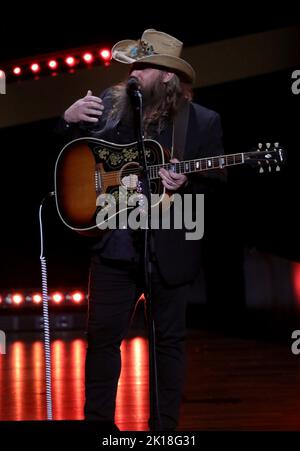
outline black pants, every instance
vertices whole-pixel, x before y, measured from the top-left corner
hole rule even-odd
[[[114,421],[115,404],[118,380],[120,375],[121,367],[120,345],[127,332],[137,299],[143,291],[143,277],[140,269],[142,265],[132,263],[109,260],[105,260],[98,256],[93,256],[91,265],[89,291],[88,344],[86,363],[85,385],[86,389],[85,420]],[[163,281],[155,264],[152,279],[152,287],[153,301],[152,307],[156,330],[156,347],[159,403],[163,429],[175,429],[178,419],[184,381],[185,365],[185,315],[188,286],[169,286]]]

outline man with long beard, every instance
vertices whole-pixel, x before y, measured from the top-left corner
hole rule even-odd
[[[128,77],[134,77],[143,98],[143,128],[145,138],[151,138],[171,150],[171,162],[178,162],[178,158],[188,160],[223,154],[222,131],[218,114],[192,102],[192,85],[195,79],[195,73],[191,65],[181,58],[182,43],[168,34],[154,30],[146,30],[139,41],[127,40],[118,42],[112,49],[112,58],[130,67]],[[143,257],[140,232],[128,229],[110,231],[94,246],[90,272],[89,289],[88,345],[86,363],[86,392],[85,419],[113,423],[118,380],[121,368],[120,345],[127,331],[135,304],[143,290]],[[153,230],[152,279],[152,309],[155,326],[156,342],[158,397],[162,430],[174,430],[178,423],[184,380],[185,361],[186,307],[190,285],[198,274],[201,260],[201,241],[186,241],[184,228],[180,230],[174,228],[170,230]],[[62,126],[66,137],[74,137],[91,135],[113,143],[122,144],[134,142],[136,138],[131,101],[128,96],[128,79],[123,82],[106,90],[99,98],[88,91],[87,95],[70,106],[65,112]],[[211,177],[178,173],[161,169],[159,174],[166,189],[174,193],[207,193],[219,183],[220,177],[216,175]],[[178,128],[183,136],[181,154],[174,142]],[[156,429],[155,418],[149,427]]]

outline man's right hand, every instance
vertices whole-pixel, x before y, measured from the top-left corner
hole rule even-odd
[[[102,100],[98,97],[92,95],[92,93],[89,89],[85,97],[78,100],[67,109],[64,114],[64,118],[66,122],[71,123],[76,123],[82,121],[94,123],[98,121],[98,118],[90,116],[91,115],[100,117],[102,115],[104,107],[102,104]]]

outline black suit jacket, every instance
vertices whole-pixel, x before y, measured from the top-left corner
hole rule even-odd
[[[202,240],[186,240],[187,229],[171,229],[169,230],[154,230],[154,247],[155,257],[161,274],[167,283],[173,285],[187,283],[193,281],[199,272],[201,261]],[[191,102],[184,155],[186,160],[223,154],[222,129],[219,115],[215,112],[197,104]],[[101,133],[105,127],[107,115],[104,113],[98,125],[74,124],[68,125],[62,119],[58,125],[57,130],[68,141],[80,136],[93,135],[112,142],[121,142],[117,127],[113,127]],[[211,195],[219,190],[222,182],[226,180],[226,172],[213,170],[208,172],[204,175],[196,174],[189,175],[187,186],[179,192],[183,194],[186,193],[194,195],[198,193],[205,193],[205,204]],[[172,126],[166,128],[159,136],[155,137],[160,144],[170,149],[172,138]],[[110,101],[109,90],[101,96],[105,107],[105,112],[110,110]],[[133,139],[128,138],[127,142],[131,142]],[[102,247],[100,242],[99,250]]]
[[[199,272],[203,254],[202,250],[203,240],[186,240],[186,231],[184,228],[180,230],[173,229],[169,230],[161,230],[155,231],[155,251],[157,256],[157,260],[161,273],[166,281],[171,285],[190,282],[194,280]],[[222,130],[220,116],[215,112],[194,103],[191,103],[185,150],[184,155],[184,159],[189,160],[204,157],[221,155],[224,154],[222,140]],[[180,192],[194,194],[203,193],[205,198],[205,207],[207,203],[214,203],[215,197],[218,193],[226,180],[226,174],[224,170],[214,170],[203,175],[197,174],[189,175],[189,181],[187,187]],[[207,215],[209,210],[205,208],[204,228],[204,240],[206,233],[206,228],[210,226],[210,219]]]

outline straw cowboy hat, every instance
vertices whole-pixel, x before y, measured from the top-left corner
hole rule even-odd
[[[168,34],[152,29],[147,29],[144,32],[140,40],[123,40],[116,43],[112,49],[112,58],[117,61],[125,64],[142,63],[160,66],[173,70],[180,76],[183,78],[183,81],[194,82],[195,78],[195,72],[191,65],[181,58],[180,57],[183,45],[182,42]]]

